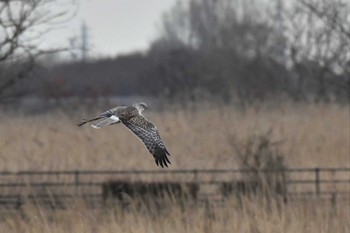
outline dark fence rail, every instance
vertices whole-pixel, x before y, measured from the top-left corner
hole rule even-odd
[[[0,171],[0,207],[11,208],[19,208],[28,203],[39,204],[54,208],[65,208],[78,199],[83,200],[88,206],[97,206],[106,202],[106,187],[112,190],[119,190],[129,195],[134,194],[140,190],[153,190],[157,187],[165,187],[171,183],[178,190],[181,185],[188,184],[199,186],[191,196],[195,199],[208,199],[214,196],[221,199],[231,195],[255,193],[267,188],[287,199],[292,199],[301,197],[336,198],[348,198],[350,194],[350,168],[291,168],[279,170],[220,169],[167,170],[82,170],[60,171],[20,171],[16,172]],[[260,183],[269,183],[272,179],[276,185],[263,187]],[[113,187],[122,183],[125,191],[121,188]]]

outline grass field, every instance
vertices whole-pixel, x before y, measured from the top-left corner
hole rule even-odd
[[[235,200],[228,200],[223,207],[215,207],[207,208],[195,206],[190,208],[181,209],[177,206],[165,208],[158,212],[144,209],[139,210],[121,211],[117,209],[105,210],[86,210],[83,206],[62,211],[53,212],[38,208],[28,208],[20,215],[16,214],[5,217],[0,222],[0,228],[2,232],[25,233],[120,233],[184,232],[193,233],[230,232],[255,233],[331,233],[335,232],[344,233],[350,232],[349,216],[348,207],[341,204],[332,205],[328,202],[313,200],[305,202],[298,202],[286,205],[275,201],[269,203],[263,200],[256,199],[252,200],[244,199],[241,207]]]
[[[279,107],[260,106],[250,107],[243,111],[232,107],[215,107],[205,106],[194,111],[173,108],[169,111],[148,111],[144,114],[156,124],[171,154],[171,169],[202,168],[238,168],[239,164],[234,154],[234,149],[230,141],[231,136],[244,143],[252,135],[261,135],[272,129],[271,140],[276,142],[289,167],[348,167],[350,162],[349,154],[350,146],[350,127],[349,106],[327,105],[306,105],[286,104]],[[128,211],[99,209],[95,210],[87,209],[79,204],[67,210],[52,212],[43,208],[26,207],[22,213],[2,212],[0,223],[1,232],[26,233],[87,233],[102,233],[121,232],[125,233],[154,232],[209,232],[278,233],[307,233],[350,232],[348,201],[332,202],[312,199],[287,203],[281,203],[277,200],[268,201],[257,198],[252,200],[244,199],[241,204],[234,199],[225,201],[221,207],[206,208],[195,206],[183,209],[173,205],[158,212],[147,209],[133,209]],[[97,113],[106,109],[96,109],[91,112],[79,111],[72,114],[57,111],[42,115],[28,116],[22,113],[0,113],[0,170],[56,170],[79,169],[159,169],[141,143],[126,128],[118,125],[96,131],[88,126],[80,128],[75,125],[80,119]]]
[[[150,110],[145,112],[146,116],[157,125],[161,135],[171,155],[171,169],[196,168],[226,168],[239,167],[232,147],[228,139],[233,136],[243,142],[253,134],[263,134],[272,129],[271,141],[281,142],[278,145],[289,167],[307,167],[324,166],[328,167],[349,166],[350,135],[350,125],[349,106],[327,105],[306,105],[286,104],[279,107],[258,106],[249,108],[243,111],[230,107],[204,107],[195,111],[189,110],[173,109],[167,112],[159,112]],[[91,116],[106,109],[95,109],[88,113],[84,111],[77,111],[73,116],[59,111],[42,115],[28,116],[20,113],[12,114],[0,114],[0,133],[1,137],[0,146],[0,170],[9,170],[13,171],[27,169],[43,170],[84,169],[156,169],[153,159],[143,146],[141,142],[125,128],[121,124],[98,130],[87,126],[79,128],[75,124],[82,118]]]

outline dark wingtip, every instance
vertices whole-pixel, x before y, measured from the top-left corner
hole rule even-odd
[[[164,159],[165,157],[165,162],[169,162],[167,163],[171,164],[170,159],[169,161],[168,157],[165,156]]]
[[[168,164],[171,164],[170,160],[167,158],[167,154],[165,152],[162,156],[155,159],[155,164],[156,162],[157,166],[159,166],[163,168],[165,167],[163,166],[168,167]]]
[[[165,151],[166,155],[169,155],[170,157],[170,154],[168,150],[166,148]]]

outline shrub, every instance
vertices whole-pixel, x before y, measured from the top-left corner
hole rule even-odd
[[[267,131],[269,132],[258,134],[254,134],[243,140],[239,140],[233,135],[229,136],[229,142],[232,146],[234,150],[234,154],[237,158],[240,165],[240,169],[242,170],[242,176],[244,181],[250,184],[255,184],[254,192],[259,192],[269,197],[272,195],[277,196],[283,195],[284,198],[287,191],[286,182],[286,173],[285,171],[287,167],[284,161],[284,157],[278,146],[281,142],[273,142],[271,139],[272,130]]]

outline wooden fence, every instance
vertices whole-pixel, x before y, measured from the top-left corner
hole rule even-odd
[[[19,208],[28,203],[38,204],[53,208],[66,208],[77,201],[82,201],[88,206],[94,207],[102,205],[106,200],[106,187],[122,183],[125,190],[126,184],[139,184],[138,191],[143,184],[150,186],[164,187],[164,184],[172,183],[172,185],[190,184],[194,187],[198,184],[198,188],[192,188],[196,192],[191,196],[199,200],[221,200],[231,194],[245,194],[249,191],[256,193],[260,183],[270,183],[270,177],[274,177],[274,181],[277,185],[273,186],[273,191],[286,199],[307,198],[311,197],[318,198],[329,198],[333,199],[346,198],[350,197],[350,168],[292,168],[281,170],[259,170],[215,169],[171,170],[107,170],[103,171],[91,170],[61,171],[26,171],[12,172],[4,171],[0,172],[0,208]],[[264,178],[258,181],[257,177]],[[271,189],[272,186],[265,186]]]

